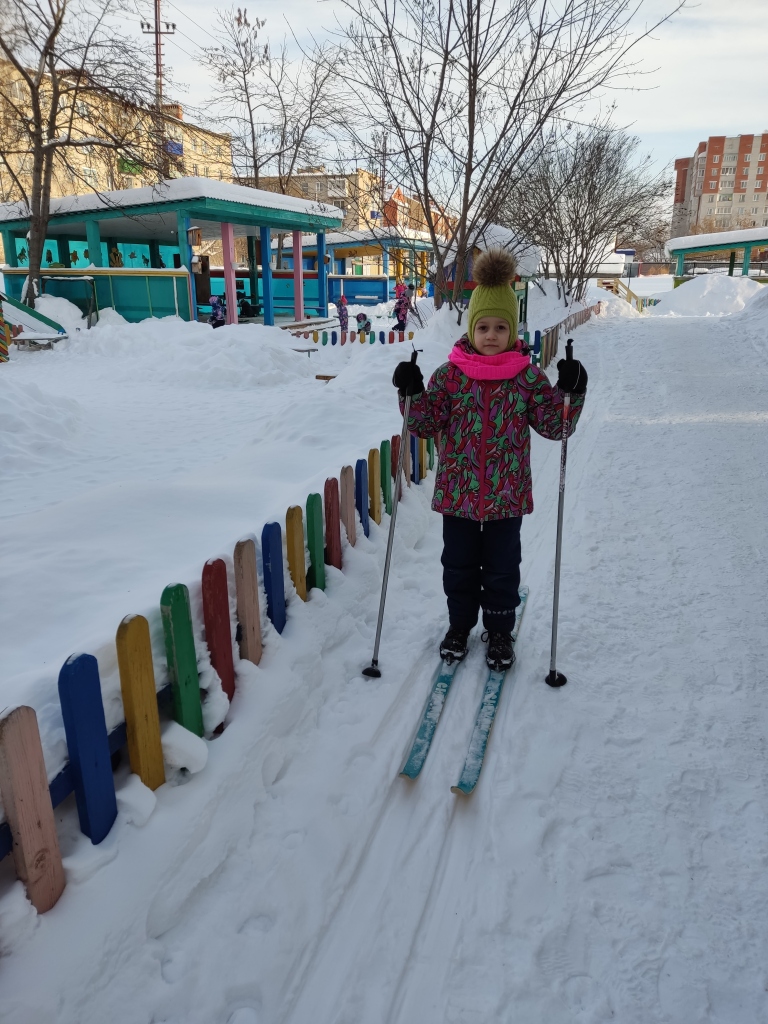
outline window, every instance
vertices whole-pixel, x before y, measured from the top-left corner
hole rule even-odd
[[[195,177],[199,176],[199,168],[197,164],[193,164],[192,171],[193,169],[193,176]]]
[[[764,218],[761,226],[768,227],[768,218]]]
[[[745,202],[746,200],[746,196],[743,194],[741,194],[738,201],[741,203]]]
[[[83,180],[94,187],[98,185],[98,174],[95,168],[83,166],[82,171]]]
[[[698,177],[700,178],[704,177],[704,169],[699,169],[698,172]]]
[[[713,203],[715,199],[715,196],[711,195],[709,196],[708,197],[708,201],[709,203]]]
[[[740,183],[740,187],[744,189],[746,189],[748,185],[748,181],[743,179]]]
[[[751,213],[754,214],[758,214],[759,212],[759,207],[752,207],[751,209]]]
[[[723,163],[735,163],[737,158],[736,159],[736,155],[728,154],[723,156]]]
[[[709,186],[709,188],[713,190],[716,189],[717,185],[716,181],[712,180],[714,181],[710,181]]]
[[[209,169],[206,165],[203,169],[203,176],[207,178],[209,175]]]
[[[751,160],[751,153],[747,153],[743,155],[743,161],[746,162],[750,162]]]
[[[758,155],[758,162],[764,162],[766,157],[766,153],[762,152]]]
[[[720,159],[719,155],[713,155],[712,160],[713,163],[718,163]]]

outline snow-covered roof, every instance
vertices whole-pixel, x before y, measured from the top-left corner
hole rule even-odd
[[[509,228],[496,224],[491,224],[475,235],[472,245],[482,251],[494,248],[506,249],[515,256],[517,263],[517,273],[522,277],[532,277],[540,273],[541,253],[539,247],[528,241]],[[447,263],[452,263],[452,253],[449,249]]]
[[[714,246],[734,245],[741,248],[744,244],[768,243],[768,227],[738,229],[737,230],[685,236],[670,239],[666,244],[667,253],[675,253]]]
[[[415,242],[431,246],[431,239],[427,232],[390,226],[368,230],[346,230],[331,232],[326,232],[326,246],[336,246],[353,245],[357,243],[368,244],[407,242]],[[302,247],[317,246],[316,235],[312,234],[303,235],[302,242]],[[291,240],[284,240],[284,248],[291,248]],[[272,247],[277,248],[277,240],[273,240]]]
[[[344,213],[337,207],[332,205],[203,177],[186,177],[165,180],[156,185],[137,188],[51,198],[50,213],[52,218],[74,213],[94,212],[117,208],[131,208],[165,202],[192,201],[202,199],[218,200],[283,211],[333,218],[341,223]],[[26,205],[22,202],[0,204],[0,222],[26,219],[29,215]]]

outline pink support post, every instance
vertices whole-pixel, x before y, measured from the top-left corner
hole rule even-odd
[[[236,283],[234,264],[235,259],[233,226],[229,223],[221,223],[221,232],[224,270],[226,305],[226,324],[234,324],[238,323],[237,306]]]
[[[304,320],[303,281],[302,240],[302,231],[292,231],[293,245],[294,283],[294,314],[296,321]]]

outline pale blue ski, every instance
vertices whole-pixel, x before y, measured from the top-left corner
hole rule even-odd
[[[490,734],[507,672],[490,670],[488,676],[469,745],[468,751],[459,782],[451,788],[453,793],[468,795],[472,793],[478,781],[482,768]],[[517,640],[528,597],[529,590],[527,586],[522,586],[519,591],[521,601],[517,608],[515,624],[513,631],[513,640]]]
[[[399,775],[413,779],[417,778],[424,764],[450,687],[460,662],[456,661],[450,664],[444,661],[433,687],[409,755]]]

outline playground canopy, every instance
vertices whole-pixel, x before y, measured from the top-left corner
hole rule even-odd
[[[671,239],[666,243],[668,253],[677,259],[676,276],[683,277],[685,258],[690,255],[728,251],[734,254],[738,250],[743,250],[742,272],[744,276],[748,275],[751,258],[753,250],[768,248],[768,227],[739,229],[732,231],[684,236]]]
[[[271,230],[292,234],[294,251],[300,250],[303,233],[315,232],[318,251],[325,255],[325,230],[340,228],[344,213],[334,206],[206,178],[192,177],[167,180],[152,187],[53,198],[46,242],[53,244],[59,257],[57,275],[70,269],[70,247],[78,239],[85,239],[91,268],[108,267],[109,253],[118,242],[148,245],[151,268],[146,273],[123,267],[109,266],[108,276],[121,278],[120,286],[125,294],[144,288],[149,295],[150,282],[163,267],[159,246],[170,246],[178,250],[178,268],[186,268],[189,285],[189,316],[196,317],[195,275],[187,272],[193,268],[193,247],[196,239],[209,240],[221,237],[223,247],[228,321],[236,322],[237,302],[234,261],[234,238],[247,236],[252,277],[256,278],[257,251],[271,253]],[[29,228],[29,215],[23,203],[0,204],[0,230],[9,268],[19,267],[17,240],[25,238]],[[274,323],[274,302],[269,258],[262,261],[262,283],[265,323]],[[297,320],[304,317],[302,259],[294,260],[294,310]],[[318,282],[320,295],[326,295],[325,281]],[[184,310],[175,294],[177,311],[183,316]],[[9,279],[15,276],[12,272],[5,277],[10,290]],[[324,277],[324,259],[320,273]]]

